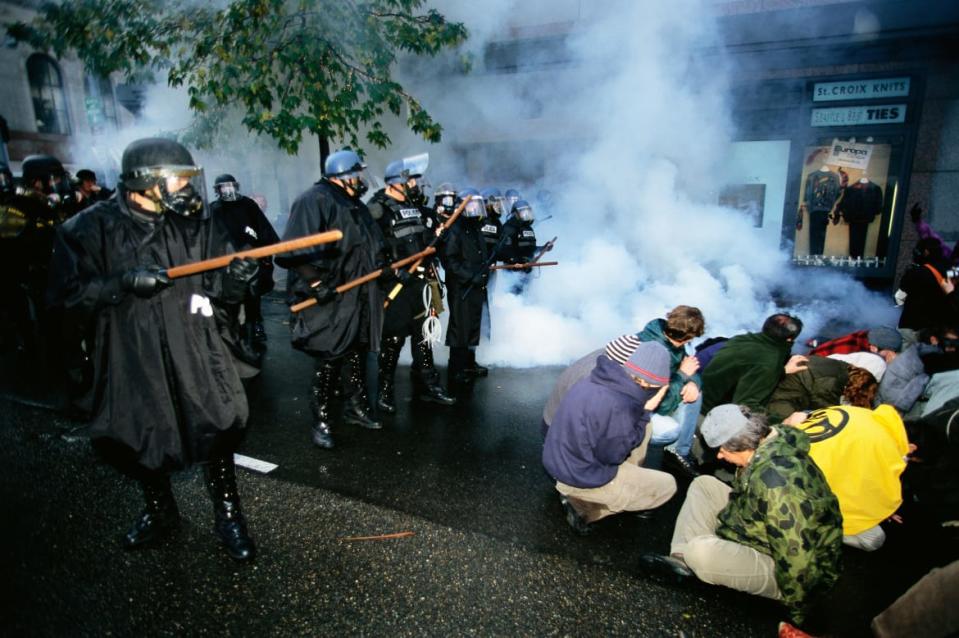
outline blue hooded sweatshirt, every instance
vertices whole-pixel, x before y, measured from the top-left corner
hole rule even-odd
[[[591,488],[603,486],[615,477],[618,467],[643,440],[650,415],[644,405],[655,393],[657,389],[645,389],[636,384],[621,366],[604,356],[599,356],[591,374],[573,385],[563,399],[554,417],[546,438],[542,458],[545,469],[556,480],[571,486],[581,488]]]

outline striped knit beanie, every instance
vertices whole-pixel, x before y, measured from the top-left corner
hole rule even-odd
[[[617,338],[608,343],[605,348],[605,353],[608,358],[621,365],[625,365],[626,362],[640,344],[642,342],[634,335],[628,334]]]

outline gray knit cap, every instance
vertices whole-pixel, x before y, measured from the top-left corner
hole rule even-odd
[[[634,377],[639,378],[654,386],[663,386],[669,384],[670,370],[670,358],[669,353],[663,345],[657,342],[641,342],[623,366],[627,373]]]
[[[700,428],[701,433],[708,446],[717,449],[745,430],[748,421],[738,404],[722,404],[709,411]]]
[[[869,330],[867,336],[869,343],[881,350],[890,350],[896,352],[900,352],[902,345],[902,336],[897,329],[881,326]]]

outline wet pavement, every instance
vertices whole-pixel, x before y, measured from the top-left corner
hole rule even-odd
[[[156,548],[130,553],[119,550],[118,538],[142,506],[138,489],[95,457],[79,426],[46,407],[53,400],[49,385],[7,365],[0,376],[0,455],[4,511],[2,567],[8,586],[0,607],[5,633],[12,635],[162,635],[179,634],[282,635],[525,635],[772,636],[785,613],[777,604],[716,587],[664,585],[639,570],[638,558],[645,551],[666,551],[681,493],[648,520],[624,513],[601,522],[589,537],[577,537],[567,526],[556,494],[540,463],[540,410],[561,368],[492,369],[456,407],[444,408],[412,402],[406,366],[397,373],[397,412],[379,432],[343,425],[334,430],[337,446],[332,452],[313,448],[309,440],[310,415],[306,397],[312,362],[287,346],[283,307],[278,299],[265,302],[270,345],[262,376],[250,386],[251,426],[239,452],[280,465],[268,476],[240,469],[241,496],[260,554],[253,566],[234,565],[217,546],[211,532],[212,512],[197,471],[177,475],[173,484],[185,522],[176,535]],[[889,531],[887,546],[871,555],[846,549],[843,580],[812,614],[808,627],[820,635],[868,635],[868,620],[930,568],[956,558],[954,538],[947,554],[942,531],[917,513]],[[414,535],[390,540],[348,541],[345,537],[409,532]]]

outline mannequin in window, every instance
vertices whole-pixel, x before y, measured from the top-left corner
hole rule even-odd
[[[841,192],[839,176],[830,170],[829,165],[822,165],[820,169],[807,175],[804,193],[805,210],[809,212],[809,255],[823,255],[827,227],[830,214]]]
[[[860,257],[864,256],[866,238],[868,227],[881,212],[883,204],[883,191],[878,185],[869,180],[865,174],[861,178],[844,189],[842,198],[837,207],[837,211],[849,226],[849,257]]]

